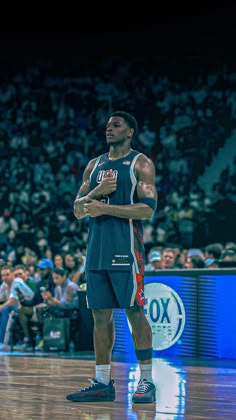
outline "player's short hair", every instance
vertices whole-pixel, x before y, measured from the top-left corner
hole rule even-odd
[[[130,128],[133,128],[134,130],[133,138],[137,135],[138,129],[138,124],[136,118],[131,114],[125,111],[114,111],[109,117],[118,116],[124,119]]]

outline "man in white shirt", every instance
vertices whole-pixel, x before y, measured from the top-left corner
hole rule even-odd
[[[2,283],[0,287],[0,302],[4,302],[0,304],[0,351],[4,351],[10,349],[8,345],[4,342],[9,316],[12,311],[17,312],[20,305],[19,296],[21,293],[26,299],[30,299],[33,297],[34,293],[26,284],[22,279],[18,277],[14,278],[13,268],[7,265],[1,266],[1,273]]]

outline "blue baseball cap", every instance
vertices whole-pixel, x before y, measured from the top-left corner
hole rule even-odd
[[[54,269],[54,265],[52,261],[50,259],[44,258],[42,259],[41,259],[37,265],[37,268],[43,269],[47,268],[52,269]]]
[[[161,255],[159,251],[152,251],[150,254],[149,258],[149,262],[160,261],[161,259]]]
[[[205,265],[208,267],[212,265],[216,262],[214,259],[209,258],[205,260]]]

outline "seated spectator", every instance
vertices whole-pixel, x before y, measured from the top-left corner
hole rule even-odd
[[[232,242],[227,242],[225,245],[225,250],[228,250],[226,251],[230,250],[234,251],[235,255],[236,253],[236,243]]]
[[[220,267],[219,266],[218,260],[212,259],[213,258],[208,258],[205,260],[205,264],[206,268],[212,269],[216,269]]]
[[[190,248],[187,253],[187,257],[191,257],[197,255],[195,256],[199,256],[204,260],[205,257],[203,251],[202,253],[201,249],[195,248]]]
[[[36,284],[38,280],[39,281],[40,277],[39,279],[39,272],[38,274],[36,266],[37,262],[36,264],[27,264],[26,267],[27,272],[29,277],[33,279],[35,282]]]
[[[40,275],[41,280],[37,284],[35,293],[32,299],[26,299],[21,296],[20,303],[21,301],[21,306],[19,310],[19,321],[22,327],[24,335],[24,339],[22,344],[15,346],[14,349],[21,351],[32,351],[34,344],[32,340],[32,335],[30,327],[30,322],[33,315],[34,315],[38,322],[39,331],[40,339],[38,344],[35,349],[39,351],[43,349],[42,326],[43,314],[47,308],[47,305],[44,301],[43,295],[42,294],[44,290],[49,291],[53,296],[54,292],[55,286],[52,275],[52,270],[54,269],[54,265],[52,261],[48,259],[43,259],[38,263],[37,268],[39,269]]]
[[[54,259],[53,259],[55,267],[62,268],[63,266],[63,258],[60,254],[56,254],[54,257]]]
[[[219,261],[219,265],[220,267],[231,268],[236,268],[236,252],[232,249],[225,249],[222,253],[221,258]]]
[[[69,277],[71,281],[78,284],[80,276],[84,270],[84,265],[85,261],[84,257],[81,254],[77,255],[79,254],[74,255],[72,252],[68,252],[65,256],[65,269],[66,269],[68,273],[68,277]]]
[[[173,249],[171,248],[165,248],[162,252],[161,265],[162,269],[171,269],[175,268],[175,253]]]
[[[34,293],[30,287],[26,285],[23,279],[18,277],[14,278],[14,272],[12,267],[5,265],[1,269],[1,276],[3,281],[0,287],[0,301],[3,302],[0,306],[0,351],[9,350],[10,348],[8,344],[4,342],[7,325],[9,317],[11,311],[17,312],[20,307],[20,296],[24,299],[29,299],[33,297]]]
[[[67,271],[62,268],[55,268],[52,272],[53,280],[55,284],[54,294],[46,290],[42,292],[42,296],[45,302],[51,307],[55,307],[58,309],[71,309],[78,308],[78,293],[77,293],[79,289],[78,285],[71,281],[67,276]]]
[[[149,252],[148,257],[148,263],[145,267],[145,271],[154,271],[160,269],[161,269],[161,254],[157,249],[153,249]]]
[[[189,254],[187,257],[186,263],[185,264],[185,268],[190,269],[195,269],[206,268],[205,263],[204,257],[202,255],[195,253],[197,254]]]
[[[221,257],[222,252],[224,248],[222,244],[218,243],[212,243],[214,244],[209,244],[205,249],[205,257],[208,259],[212,259],[215,261],[219,261],[219,260]]]
[[[14,266],[13,269],[14,277],[19,278],[21,278],[32,290],[34,293],[36,290],[36,284],[37,284],[34,278],[30,277],[29,278],[29,273],[25,266],[23,264],[19,265],[21,264]]]
[[[47,306],[48,311],[45,312],[45,318],[42,319],[42,326],[47,316],[47,312],[49,316],[53,316],[66,317],[72,318],[74,314],[74,310],[79,308],[79,299],[78,294],[79,286],[73,282],[67,277],[67,273],[65,269],[61,268],[55,268],[52,272],[53,279],[56,286],[53,295],[49,290],[42,291],[42,295],[44,302]]]

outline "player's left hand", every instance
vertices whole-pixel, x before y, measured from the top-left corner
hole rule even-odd
[[[102,216],[103,212],[104,203],[100,202],[101,201],[89,199],[89,202],[86,202],[84,205],[84,213],[92,217]]]

